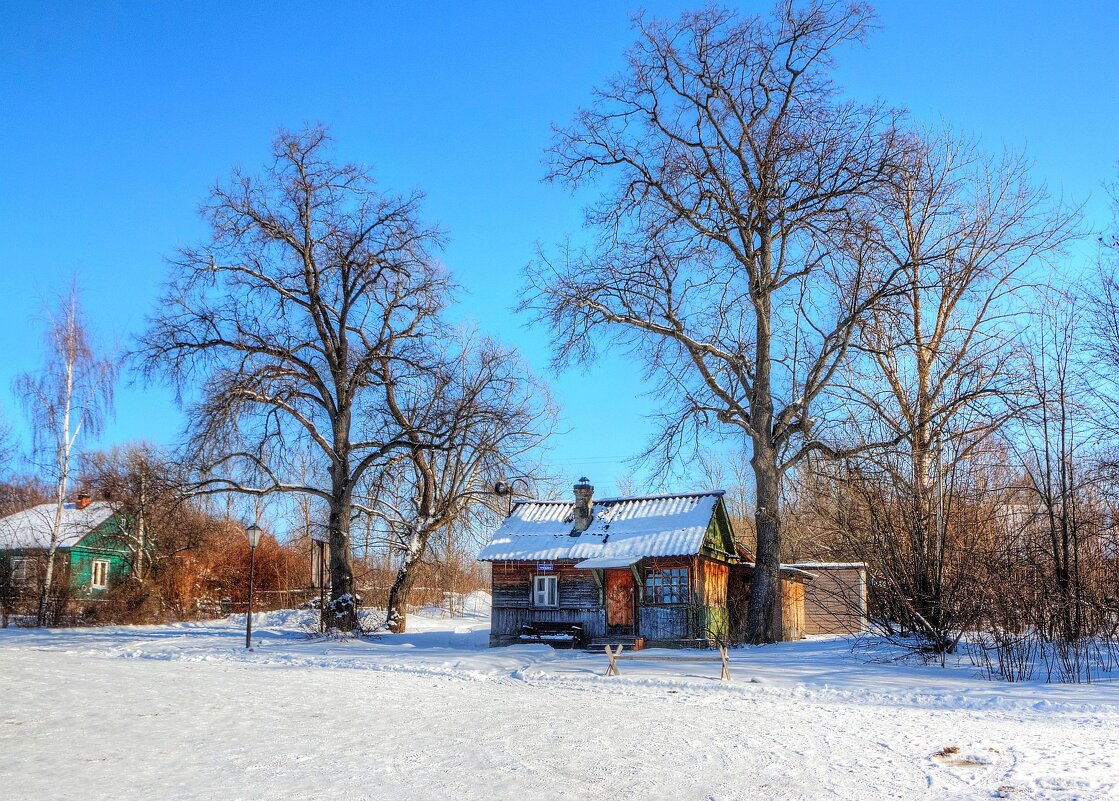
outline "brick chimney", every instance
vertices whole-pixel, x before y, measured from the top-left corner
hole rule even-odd
[[[86,493],[82,493],[77,496],[75,506],[77,510],[82,510],[88,507],[91,502],[91,496]]]
[[[574,526],[572,534],[576,535],[586,530],[592,522],[593,506],[593,494],[594,488],[587,477],[581,477],[573,487],[575,499],[574,510]]]

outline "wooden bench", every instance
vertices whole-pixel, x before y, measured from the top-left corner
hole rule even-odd
[[[605,676],[621,676],[617,664],[618,660],[641,660],[691,662],[721,662],[721,673],[720,680],[731,680],[728,665],[728,655],[726,646],[718,646],[720,655],[708,657],[700,656],[661,656],[632,653],[622,656],[623,645],[619,644],[614,650],[610,645],[605,645],[605,650],[609,664],[606,671]]]
[[[583,640],[583,630],[580,624],[546,621],[540,621],[522,626],[519,639],[525,641],[546,643],[555,647],[569,643],[572,648],[580,647]]]

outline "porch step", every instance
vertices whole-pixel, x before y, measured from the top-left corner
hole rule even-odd
[[[585,646],[586,650],[601,650],[608,645],[612,646],[621,645],[627,650],[634,651],[641,650],[644,646],[645,641],[643,637],[627,636],[606,636],[591,639]]]

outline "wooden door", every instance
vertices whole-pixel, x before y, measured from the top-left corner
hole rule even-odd
[[[787,641],[798,641],[804,637],[805,619],[804,583],[788,580],[781,580],[782,600],[782,640]]]
[[[632,570],[628,569],[605,569],[606,622],[608,634],[634,634],[635,600],[635,584]]]

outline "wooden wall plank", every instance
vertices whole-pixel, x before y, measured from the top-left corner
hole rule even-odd
[[[804,583],[790,580],[781,580],[782,601],[781,605],[782,625],[782,638],[786,641],[797,641],[804,637],[805,630]]]
[[[646,605],[639,608],[639,635],[649,640],[661,640],[690,639],[691,635],[689,623],[689,607],[685,605]]]
[[[495,562],[492,567],[493,584],[492,588],[493,602],[490,639],[492,645],[517,643],[523,626],[536,622],[577,623],[583,627],[584,636],[588,638],[605,636],[605,617],[601,602],[601,591],[592,570],[575,570],[573,561],[549,563],[553,570],[539,570],[536,563],[514,562]],[[558,607],[535,607],[533,603],[533,578],[537,575],[553,575],[557,577]]]
[[[807,634],[857,633],[866,629],[866,604],[865,571],[858,568],[813,568],[809,570],[817,577],[807,585],[805,592],[805,630]]]
[[[729,569],[726,564],[705,558],[697,559],[702,570],[703,590],[701,601],[704,605],[725,607],[727,600],[727,591],[729,575]]]
[[[495,644],[517,642],[523,626],[538,622],[555,622],[581,624],[586,639],[605,636],[605,619],[602,609],[574,609],[566,608],[544,609],[502,607],[492,609],[490,641]]]
[[[551,563],[554,569],[549,571],[539,571],[534,563],[495,563],[493,568],[492,593],[494,606],[532,606],[533,578],[537,575],[553,575],[557,577],[558,600],[560,607],[579,608],[601,605],[601,592],[592,570],[574,569],[574,562],[562,563]]]

